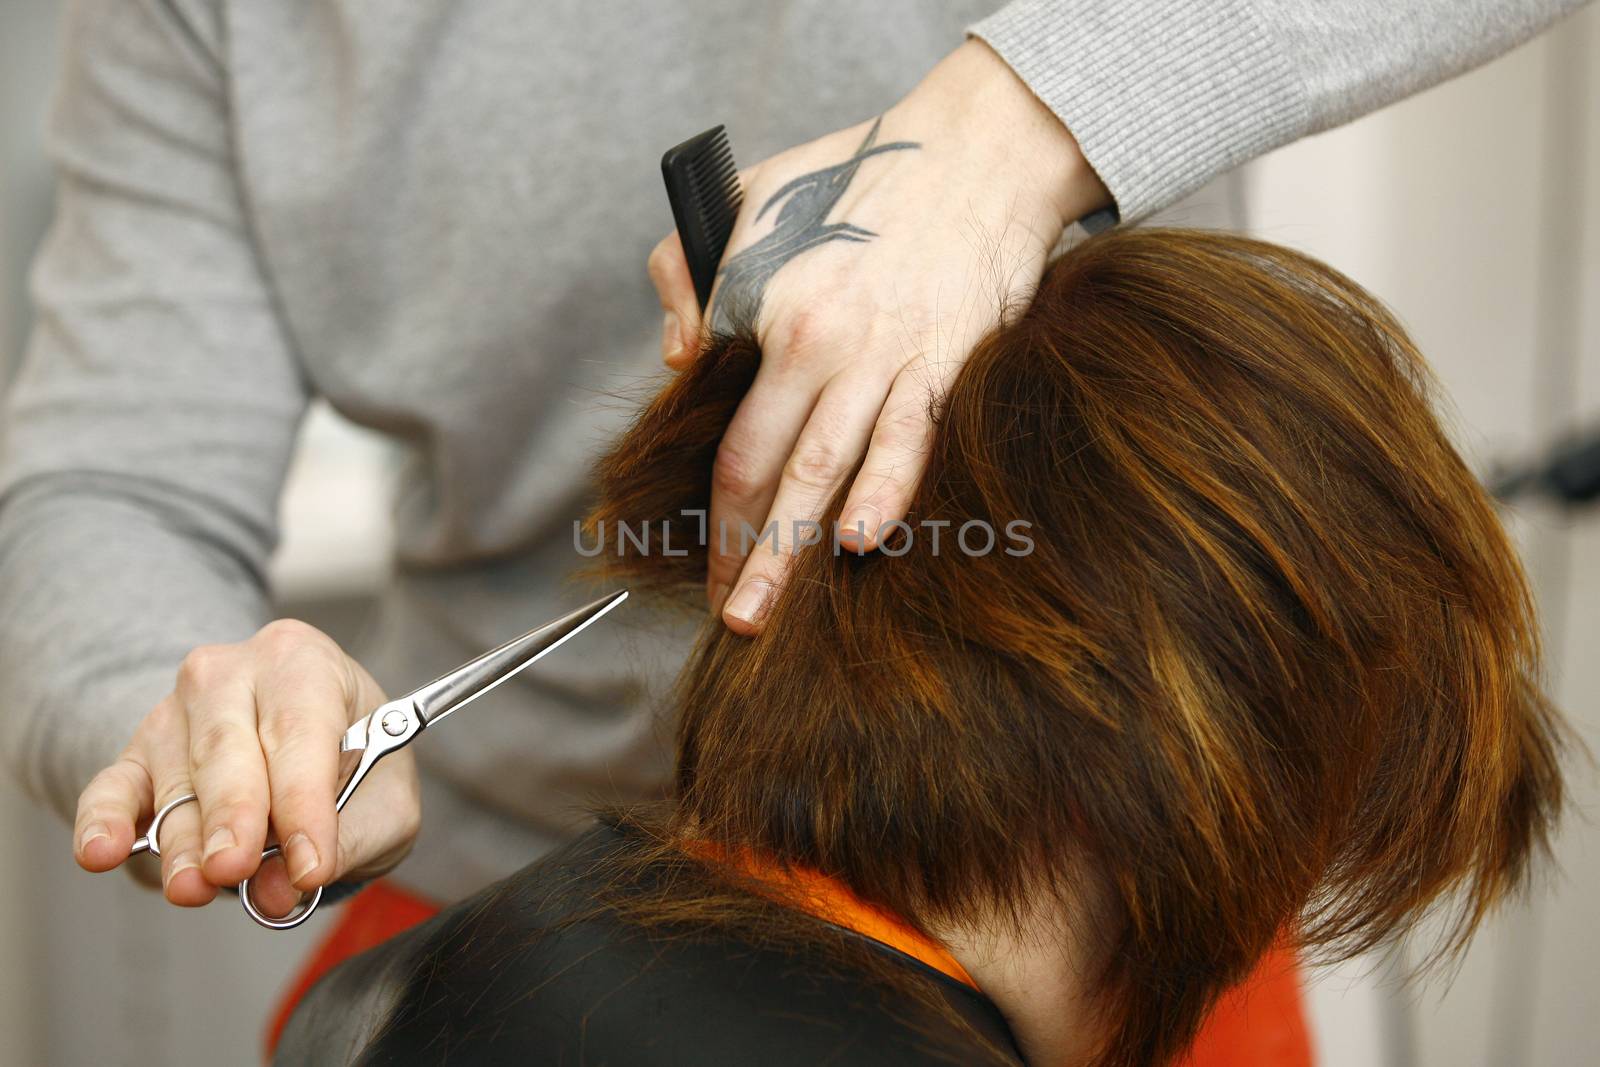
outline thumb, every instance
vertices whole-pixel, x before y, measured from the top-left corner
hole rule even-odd
[[[647,269],[664,312],[662,344],[662,360],[673,370],[682,370],[692,359],[699,346],[701,327],[700,307],[679,235],[674,231],[655,246],[647,261]]]
[[[352,796],[339,816],[336,870],[335,880],[354,881],[369,879],[387,873],[409,853],[419,829],[421,820],[420,793],[414,758],[408,750],[393,753],[378,763]]]

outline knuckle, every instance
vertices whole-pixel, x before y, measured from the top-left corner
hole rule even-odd
[[[308,709],[293,707],[278,708],[259,722],[258,731],[262,745],[268,753],[280,753],[292,747],[316,733],[315,724],[319,716]]]
[[[226,646],[214,645],[202,645],[190,650],[180,663],[178,674],[178,688],[191,691],[203,689],[210,685],[224,669],[229,656]]]
[[[320,645],[324,639],[324,635],[314,627],[297,619],[283,618],[268,623],[257,632],[255,639],[271,654],[282,654],[297,650],[307,645]]]
[[[216,763],[230,762],[238,758],[253,741],[241,725],[230,720],[209,721],[191,733],[190,754],[191,764],[197,767],[204,767]]]
[[[842,466],[842,458],[837,448],[829,442],[820,439],[800,442],[785,463],[784,478],[808,489],[817,490],[828,488],[837,480]]]
[[[926,450],[931,439],[933,421],[928,404],[910,403],[892,403],[887,405],[874,425],[870,438],[870,447],[897,452],[907,451],[921,452]]]
[[[735,504],[749,503],[759,494],[753,466],[741,451],[725,443],[718,451],[713,464],[711,483],[713,494]]]
[[[912,451],[921,451],[924,446],[924,435],[916,421],[904,416],[897,416],[884,419],[875,426],[870,437],[869,448],[891,454]]]
[[[101,773],[104,778],[131,792],[136,792],[149,786],[149,764],[144,753],[130,743],[129,749]]]
[[[106,798],[117,795],[131,795],[135,793],[136,779],[128,760],[120,759],[101,770],[91,779],[81,795],[83,803],[97,804]]]
[[[824,347],[822,336],[823,326],[816,312],[798,308],[773,325],[768,346],[776,353],[776,363],[782,366],[808,361],[813,355]]]
[[[185,773],[178,772],[174,769],[163,776],[155,785],[153,800],[155,807],[160,808],[182,796],[193,792],[190,781]],[[169,820],[175,830],[180,829],[185,818],[181,817]]]

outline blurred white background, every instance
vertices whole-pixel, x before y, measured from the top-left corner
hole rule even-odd
[[[1481,472],[1501,458],[1530,456],[1571,430],[1600,428],[1600,8],[1593,8],[1484,69],[1356,124],[1287,148],[1244,169],[1240,180],[1175,213],[1205,222],[1232,211],[1254,234],[1320,255],[1390,302],[1429,355],[1454,402],[1457,439]],[[271,934],[251,926],[230,902],[183,914],[117,876],[90,877],[72,864],[67,827],[0,779],[0,1065],[258,1063],[266,1011],[313,934]],[[1321,1061],[1327,1067],[1565,1067],[1600,1063],[1600,785],[1593,765],[1572,760],[1573,802],[1557,847],[1557,862],[1525,904],[1504,912],[1481,934],[1453,979],[1412,990],[1394,979],[1396,961],[1365,961],[1316,978],[1309,997]],[[319,409],[308,419],[284,508],[286,536],[274,573],[282,608],[342,636],[360,625],[366,597],[389,568],[388,453],[384,445]],[[51,0],[0,0],[0,382],[15,368],[26,330],[25,263],[48,221],[51,177],[40,139],[54,61],[56,6]],[[1600,506],[1578,516],[1530,506],[1510,516],[1543,605],[1554,692],[1593,750],[1600,748]]]

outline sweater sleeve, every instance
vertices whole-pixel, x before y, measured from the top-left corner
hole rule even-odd
[[[1213,177],[1276,147],[1361,116],[1492,59],[1534,35],[1587,0],[1034,0],[1015,0],[968,30],[994,48],[1073,133],[1085,157],[1110,190],[1121,218],[1130,222],[1171,204]]]
[[[85,782],[126,744],[134,727],[171,687],[178,661],[194,645],[245,638],[267,618],[264,567],[274,543],[277,499],[307,394],[254,248],[232,150],[218,25],[188,0],[84,0],[67,14],[62,72],[51,122],[51,147],[60,172],[56,216],[31,276],[35,321],[22,368],[0,416],[0,747],[28,791],[69,815]]]

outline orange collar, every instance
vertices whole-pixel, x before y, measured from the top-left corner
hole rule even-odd
[[[889,946],[966,985],[979,989],[967,971],[944,947],[890,911],[864,901],[840,880],[812,869],[782,864],[770,856],[748,849],[730,850],[711,842],[690,842],[687,849],[699,857],[730,865],[748,877],[772,887],[777,898],[820,919]]]

